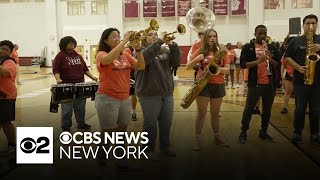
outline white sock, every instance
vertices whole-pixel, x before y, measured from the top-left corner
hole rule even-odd
[[[136,114],[136,110],[135,109],[131,111],[133,112],[131,113]]]

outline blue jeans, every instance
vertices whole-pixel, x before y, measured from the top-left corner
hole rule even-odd
[[[165,150],[170,147],[170,131],[172,123],[173,115],[173,105],[174,103],[173,96],[140,96],[139,99],[143,114],[144,119],[143,126],[143,131],[148,133],[147,138],[148,136],[149,142],[145,145],[149,147],[145,150],[148,152],[154,152],[157,133],[157,126],[159,122],[160,148],[161,150]]]
[[[70,130],[70,129],[72,125],[72,115],[74,109],[75,118],[78,125],[79,126],[83,126],[85,123],[85,113],[86,99],[81,98],[77,98],[74,96],[72,101],[66,103],[62,103],[61,106],[61,126],[62,130]]]

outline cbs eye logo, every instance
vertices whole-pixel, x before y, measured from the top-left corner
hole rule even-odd
[[[21,140],[20,147],[21,151],[27,154],[33,153],[35,150],[37,154],[38,153],[49,153],[49,150],[43,148],[49,147],[50,142],[49,138],[43,136],[38,138],[35,140],[29,137],[27,137]]]

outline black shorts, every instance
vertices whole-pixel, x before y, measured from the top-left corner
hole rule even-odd
[[[285,75],[285,80],[287,80],[291,82],[293,81],[293,77],[291,77],[287,72]]]
[[[4,123],[12,121],[16,120],[15,119],[15,104],[16,100],[14,99],[0,99],[0,123]]]
[[[201,96],[213,98],[220,98],[225,96],[226,95],[225,88],[225,84],[212,84],[208,83],[200,93],[199,96]]]

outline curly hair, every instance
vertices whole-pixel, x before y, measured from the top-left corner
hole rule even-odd
[[[5,45],[9,47],[10,48],[10,52],[12,52],[14,48],[14,46],[12,42],[8,40],[4,40],[0,42],[0,46],[4,46]]]
[[[66,36],[64,37],[60,40],[59,45],[60,50],[64,51],[66,50],[66,46],[70,43],[73,43],[76,48],[77,44],[77,41],[71,36]]]
[[[111,47],[103,41],[107,39],[108,39],[108,38],[113,31],[117,31],[120,34],[119,30],[115,28],[109,28],[107,29],[102,33],[99,43],[98,51],[104,51],[109,53],[111,51]]]

